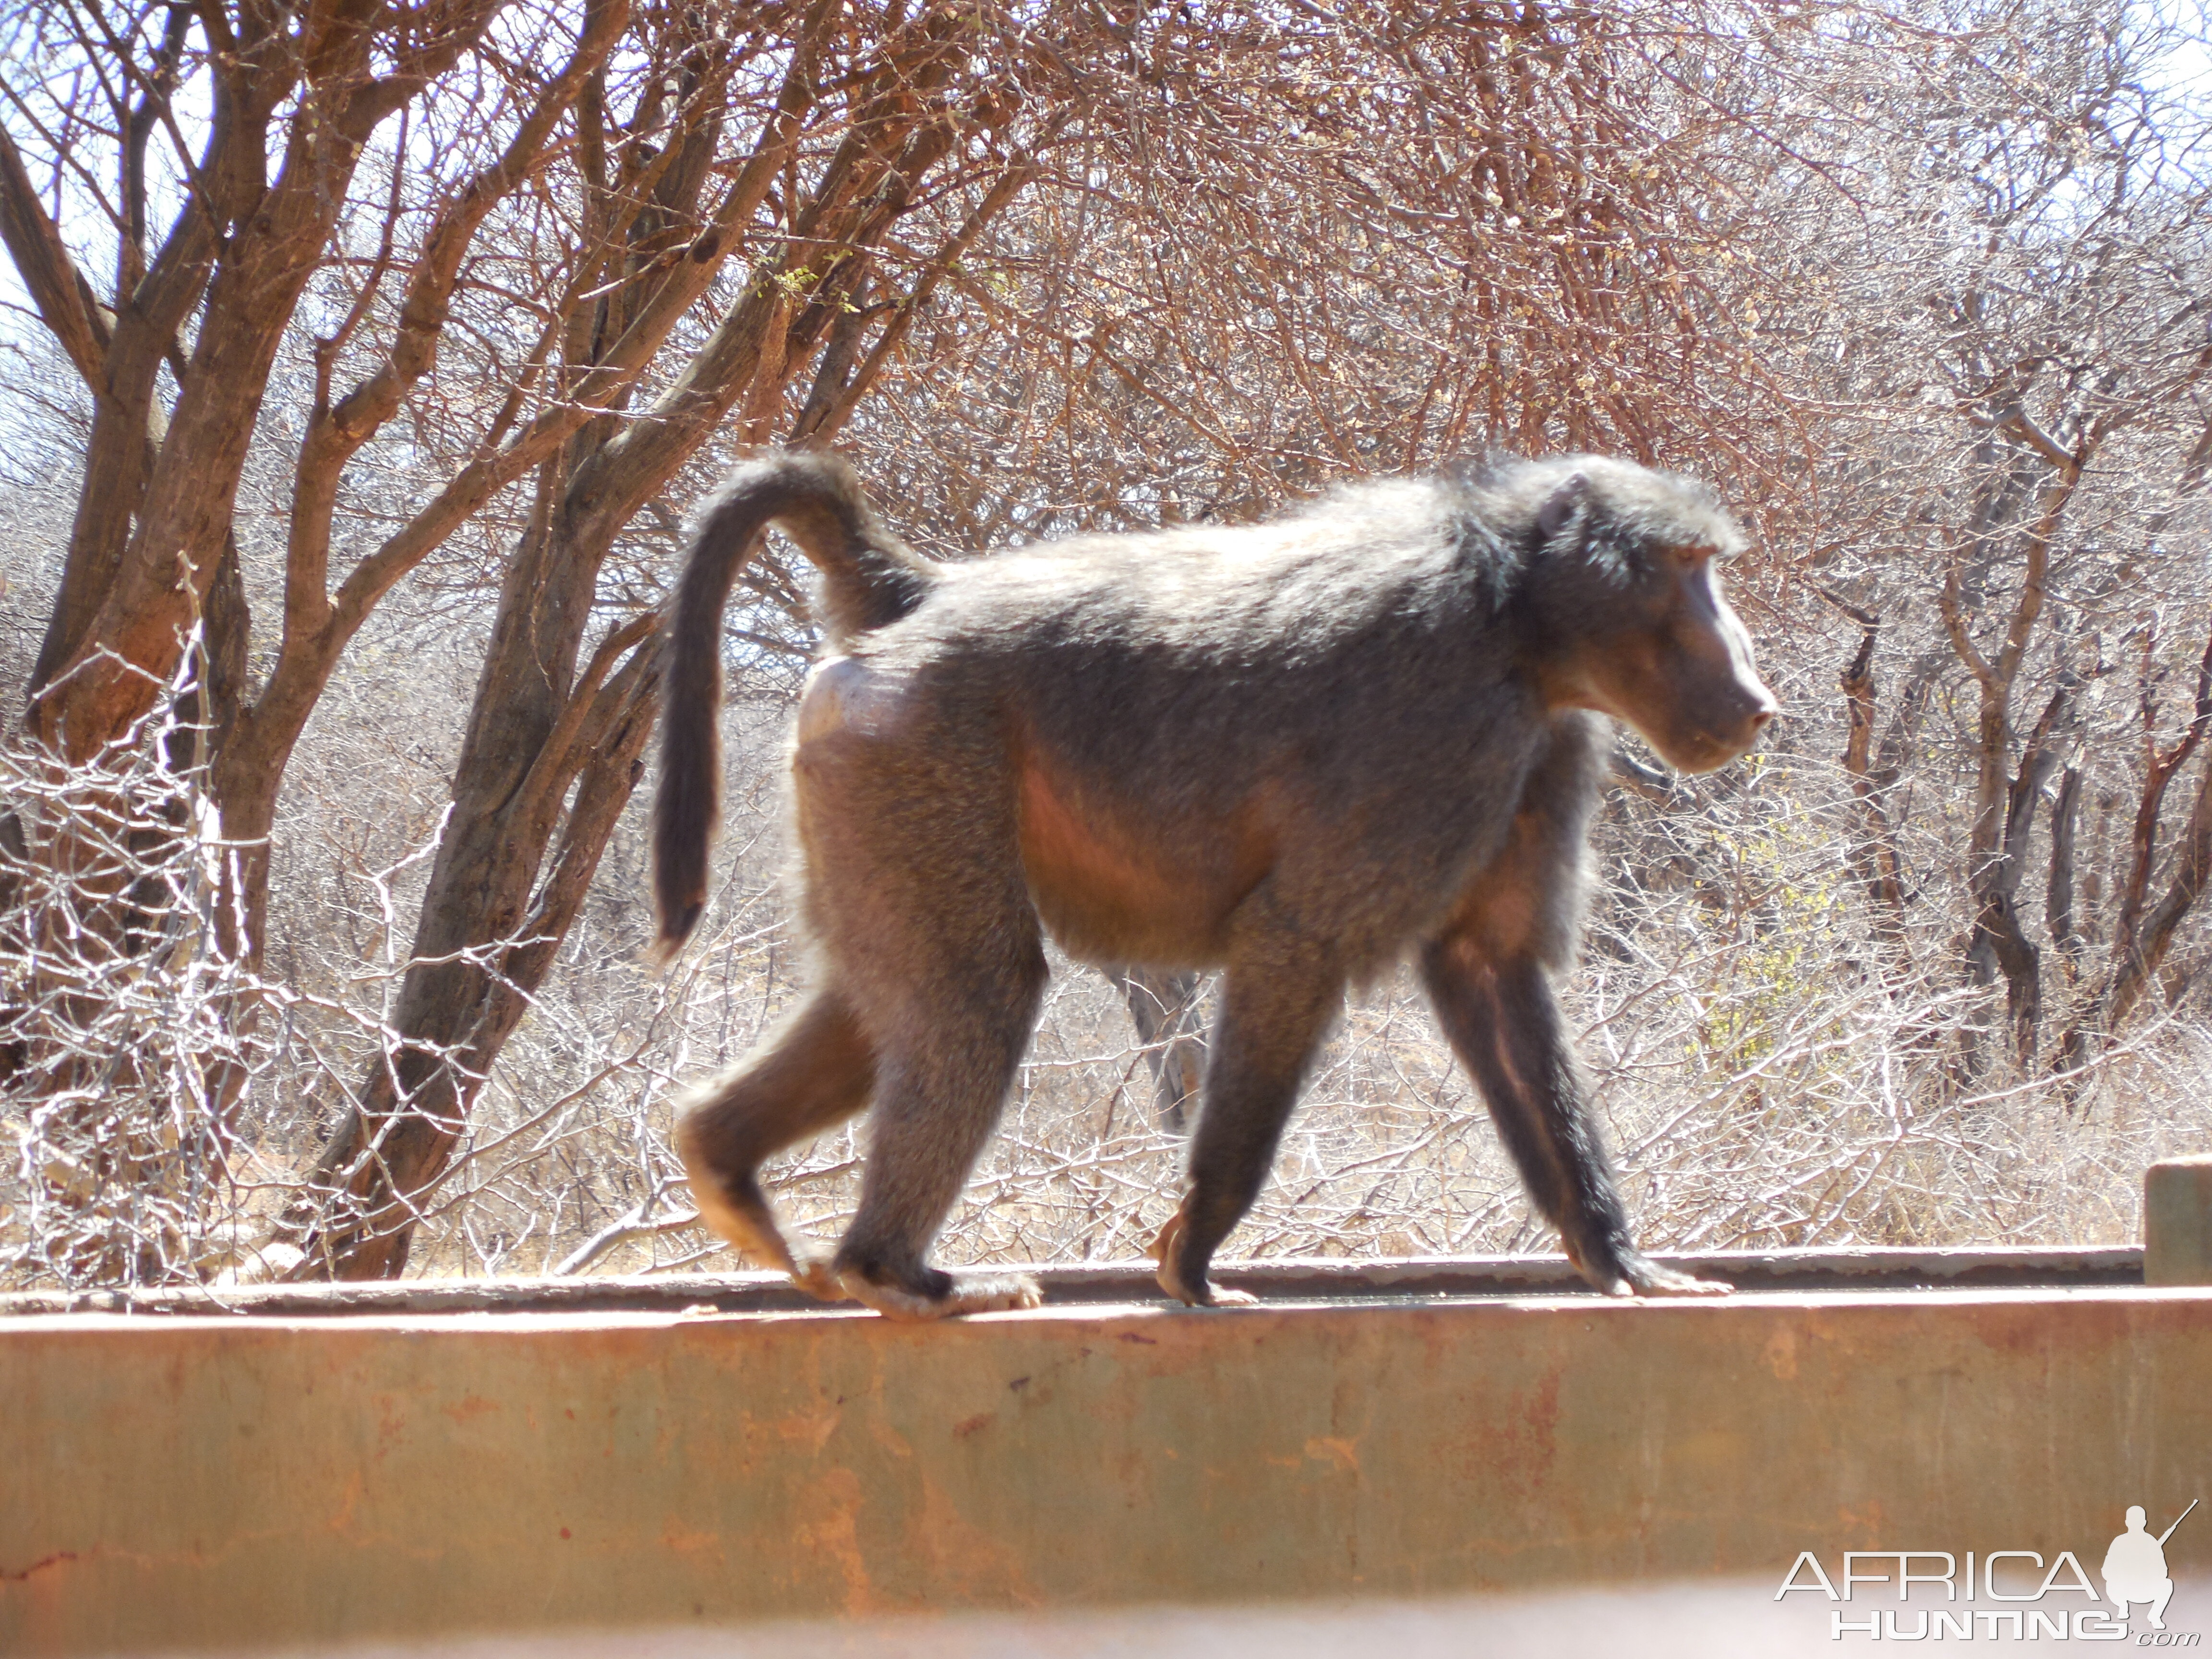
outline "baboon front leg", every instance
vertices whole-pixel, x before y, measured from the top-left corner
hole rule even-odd
[[[1206,1074],[1201,1109],[1189,1157],[1189,1184],[1184,1200],[1152,1246],[1160,1285],[1169,1294],[1193,1306],[1249,1304],[1252,1296],[1211,1285],[1208,1268],[1214,1251],[1255,1202],[1272,1168],[1278,1144],[1319,1038],[1342,997],[1341,976],[1315,967],[1292,970],[1232,966],[1224,981]]]
[[[845,1292],[889,1316],[915,1320],[1038,1306],[1042,1297],[1036,1279],[1025,1274],[950,1274],[928,1262],[929,1248],[956,1202],[1000,1115],[1009,1085],[1036,1019],[1048,973],[1041,950],[1032,939],[1013,960],[990,972],[975,959],[950,963],[919,976],[926,986],[896,1024],[914,1035],[882,1058],[860,1204],[834,1261]]]
[[[1448,939],[1431,945],[1424,954],[1422,974],[1439,1018],[1456,1052],[1474,1077],[1534,1203],[1560,1232],[1565,1253],[1589,1283],[1610,1296],[1724,1295],[1731,1287],[1653,1263],[1635,1245],[1597,1124],[1587,1104],[1548,975],[1534,957],[1517,953],[1492,963],[1466,939]]]
[[[842,1299],[844,1292],[823,1257],[793,1250],[758,1181],[757,1170],[765,1159],[848,1118],[866,1103],[877,1073],[874,1054],[846,1002],[833,988],[816,991],[756,1054],[697,1092],[682,1108],[674,1136],[699,1212],[713,1231],[749,1255],[787,1272],[799,1286],[826,1300]]]

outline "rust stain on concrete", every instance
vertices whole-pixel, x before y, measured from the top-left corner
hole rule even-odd
[[[842,1584],[837,1609],[852,1614],[896,1611],[898,1602],[878,1595],[860,1540],[860,1512],[866,1500],[860,1478],[853,1470],[839,1468],[823,1471],[799,1516],[794,1516],[790,1534],[801,1558],[813,1558],[797,1576],[805,1580],[815,1577],[814,1563],[825,1567]]]
[[[1328,1462],[1340,1473],[1357,1477],[1360,1470],[1357,1446],[1350,1440],[1340,1437],[1315,1437],[1306,1439],[1304,1449],[1306,1459]]]
[[[1761,1358],[1770,1374],[1778,1380],[1785,1382],[1796,1381],[1798,1374],[1798,1352],[1800,1333],[1793,1328],[1785,1328],[1776,1331],[1765,1346]]]

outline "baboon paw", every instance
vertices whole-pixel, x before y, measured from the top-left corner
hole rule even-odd
[[[811,1276],[822,1264],[811,1264],[794,1253],[775,1224],[727,1200],[720,1191],[699,1175],[692,1176],[693,1199],[706,1227],[749,1261],[789,1273],[794,1282],[820,1296]],[[840,1299],[843,1292],[831,1282],[827,1293],[830,1299]]]
[[[887,1317],[908,1322],[925,1322],[942,1317],[948,1310],[944,1302],[892,1285],[876,1284],[856,1272],[847,1271],[836,1276],[844,1294]]]
[[[794,1260],[789,1273],[790,1280],[795,1287],[821,1301],[835,1303],[848,1299],[849,1292],[842,1277],[835,1270],[828,1256],[794,1251]]]
[[[1662,1266],[1637,1253],[1622,1257],[1611,1280],[1598,1286],[1608,1295],[1626,1297],[1707,1297],[1729,1295],[1735,1287],[1723,1281],[1698,1278],[1689,1273]]]
[[[1043,1301],[1041,1286],[1036,1279],[1023,1274],[956,1278],[954,1291],[946,1299],[948,1314],[1033,1310],[1041,1306]]]
[[[1186,1227],[1184,1214],[1180,1208],[1160,1231],[1146,1254],[1159,1264],[1156,1279],[1167,1294],[1188,1306],[1214,1308],[1255,1305],[1259,1298],[1247,1292],[1213,1285],[1202,1276],[1194,1283],[1187,1278],[1179,1259],[1179,1246]]]
[[[1185,1281],[1180,1272],[1164,1263],[1156,1276],[1162,1289],[1173,1297],[1191,1307],[1223,1308],[1257,1305],[1259,1298],[1249,1292],[1203,1282],[1194,1286]]]
[[[951,1291],[941,1297],[932,1297],[898,1286],[877,1284],[856,1272],[848,1271],[840,1275],[843,1292],[889,1318],[917,1322],[978,1313],[1034,1309],[1042,1304],[1042,1289],[1036,1279],[1026,1275],[984,1275],[955,1279]]]
[[[748,1257],[776,1261],[781,1252],[772,1248],[763,1248],[764,1243],[756,1225],[728,1200],[718,1181],[704,1171],[694,1170],[689,1178],[692,1196],[700,1220],[709,1231]]]
[[[1261,1298],[1252,1293],[1240,1290],[1216,1285],[1209,1283],[1202,1295],[1189,1305],[1215,1309],[1257,1306]]]
[[[691,1145],[684,1125],[679,1124],[675,1139],[701,1223],[747,1260],[787,1273],[796,1285],[823,1300],[844,1300],[845,1291],[825,1260],[802,1246],[795,1250],[784,1235],[767,1202],[750,1176],[726,1181]]]

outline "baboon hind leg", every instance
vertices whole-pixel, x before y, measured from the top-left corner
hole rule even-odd
[[[1035,1279],[1024,1274],[951,1274],[929,1264],[928,1251],[994,1127],[1036,1017],[1048,971],[1032,923],[993,951],[975,939],[963,955],[957,941],[944,941],[892,1028],[910,1035],[884,1046],[860,1204],[834,1261],[846,1292],[889,1316],[915,1319],[1038,1306],[1042,1297]]]
[[[846,1002],[834,988],[817,990],[753,1055],[690,1097],[680,1113],[674,1136],[699,1212],[713,1231],[748,1255],[787,1272],[799,1286],[826,1300],[842,1299],[844,1292],[823,1257],[793,1249],[757,1177],[764,1160],[849,1118],[867,1102],[878,1070],[873,1050]]]

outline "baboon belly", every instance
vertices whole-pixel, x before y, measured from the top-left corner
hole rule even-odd
[[[1060,787],[1034,767],[1023,772],[1019,797],[1019,849],[1028,882],[1041,917],[1055,939],[1073,956],[1110,964],[1134,961],[1165,966],[1204,965],[1219,961],[1224,951],[1229,918],[1237,902],[1264,872],[1264,860],[1231,832],[1211,840],[1208,854],[1194,859],[1176,856],[1182,849],[1086,811],[1078,793]]]

